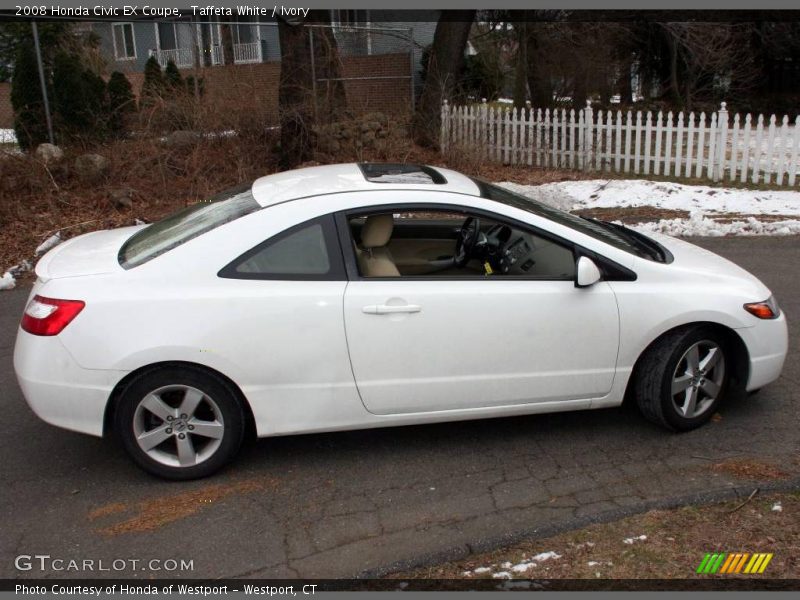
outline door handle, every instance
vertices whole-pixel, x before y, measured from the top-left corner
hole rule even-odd
[[[417,305],[367,305],[362,308],[362,312],[366,314],[386,314],[409,313],[416,313],[421,311],[421,306]]]

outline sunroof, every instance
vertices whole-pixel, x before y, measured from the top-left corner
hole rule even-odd
[[[445,184],[446,180],[442,174],[432,168],[420,165],[406,164],[366,163],[360,163],[359,167],[367,180],[376,183],[417,184]]]

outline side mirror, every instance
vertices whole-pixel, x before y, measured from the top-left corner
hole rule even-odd
[[[585,256],[581,256],[578,260],[576,266],[576,270],[575,287],[581,288],[588,287],[600,281],[602,276],[600,271],[596,264],[589,258]]]

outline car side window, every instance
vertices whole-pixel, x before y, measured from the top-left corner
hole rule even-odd
[[[388,207],[348,215],[346,221],[351,237],[358,275],[365,278],[408,277],[421,278],[517,278],[551,280],[573,280],[575,273],[575,257],[573,247],[569,244],[532,228],[488,214],[455,209],[447,210],[421,207],[396,209]]]
[[[278,234],[239,257],[219,272],[220,277],[245,279],[346,280],[331,215],[300,224]]]

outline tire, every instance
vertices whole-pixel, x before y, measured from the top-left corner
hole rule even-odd
[[[243,441],[246,421],[244,411],[239,397],[224,380],[204,371],[187,367],[169,366],[146,372],[132,380],[122,393],[115,412],[114,429],[126,451],[137,465],[149,473],[166,479],[185,480],[207,477],[221,468],[235,457]]]
[[[727,394],[730,387],[730,370],[733,365],[732,357],[726,347],[724,338],[711,328],[700,326],[693,326],[676,330],[664,335],[648,348],[636,368],[634,387],[635,398],[642,414],[649,420],[674,431],[687,431],[697,428],[709,421]]]

